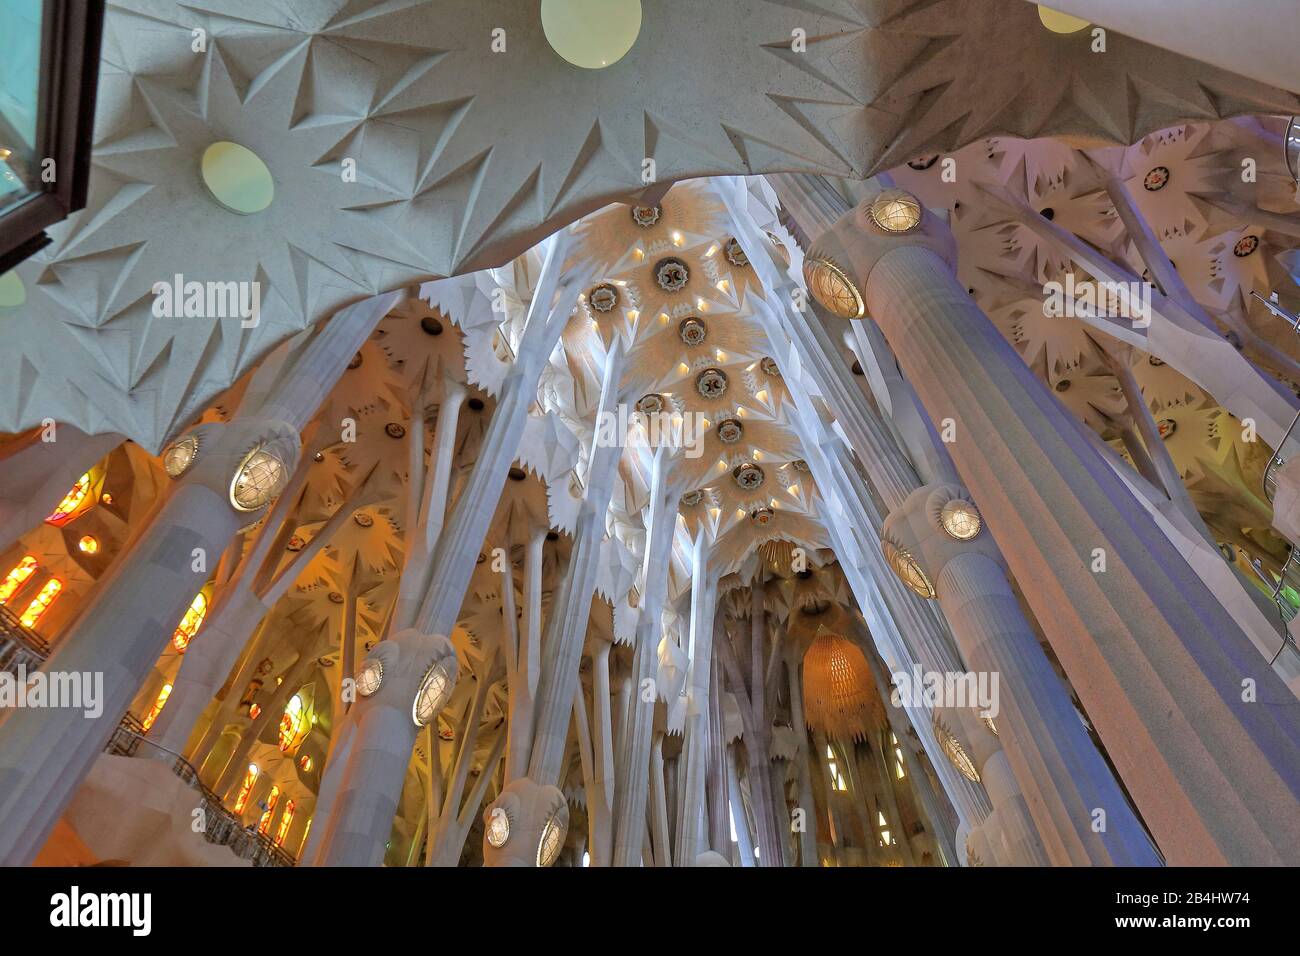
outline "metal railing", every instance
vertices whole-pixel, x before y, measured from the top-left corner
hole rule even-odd
[[[200,796],[204,824],[203,839],[212,844],[226,846],[239,858],[249,860],[253,866],[295,866],[294,858],[253,826],[244,827],[234,813],[227,809],[219,798],[200,781],[198,771],[183,757],[148,739],[138,718],[128,712],[114,731],[105,748],[107,754],[135,757],[143,744],[157,753],[150,756],[171,761],[173,772]]]
[[[49,644],[33,631],[21,624],[17,615],[8,606],[0,605],[0,672],[6,672],[17,675],[21,666],[29,673],[39,668],[49,654]]]

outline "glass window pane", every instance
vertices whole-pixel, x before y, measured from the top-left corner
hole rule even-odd
[[[36,148],[43,10],[43,0],[0,0],[0,210],[26,198],[38,189],[40,169]]]

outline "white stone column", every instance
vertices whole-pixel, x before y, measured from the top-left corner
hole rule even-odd
[[[0,865],[25,865],[35,856],[170,639],[178,622],[209,575],[208,560],[215,561],[241,525],[255,516],[232,507],[229,487],[250,449],[264,443],[281,462],[292,461],[298,451],[295,431],[282,423],[245,423],[205,426],[198,457],[149,524],[98,586],[82,614],[60,640],[41,670],[49,680],[76,677],[91,696],[78,707],[12,709],[0,721]]]
[[[1012,569],[1166,858],[1171,864],[1276,863],[1300,861],[1300,815],[1278,810],[1300,804],[1300,723],[1291,709],[1269,705],[1292,695],[1102,459],[1078,437],[1067,413],[968,297],[951,270],[953,243],[945,227],[927,212],[913,233],[885,234],[860,208],[848,214],[810,248],[808,256],[833,259],[862,297],[866,313],[878,322],[933,420],[952,419],[959,439],[949,446],[958,469],[980,506]]]
[[[555,597],[542,650],[542,669],[537,695],[538,713],[528,774],[538,784],[558,786],[570,718],[573,695],[578,685],[580,657],[589,622],[591,601],[599,572],[600,545],[605,533],[607,515],[622,445],[602,442],[607,433],[599,425],[602,415],[613,415],[619,395],[619,381],[624,355],[621,340],[616,337],[607,360],[590,457],[586,489],[576,522],[573,547],[563,583]]]
[[[689,651],[690,661],[687,678],[682,692],[685,697],[686,718],[683,732],[685,769],[683,784],[682,814],[678,822],[675,856],[678,866],[692,866],[701,852],[707,849],[704,825],[706,760],[708,747],[708,696],[716,611],[717,581],[708,571],[712,537],[706,527],[701,526],[696,536],[693,549]]]
[[[454,628],[482,541],[490,525],[525,428],[528,409],[535,399],[539,377],[576,303],[586,272],[562,275],[572,235],[566,231],[552,236],[515,362],[507,376],[473,470],[434,551],[429,582],[413,626],[375,647],[391,644],[390,652],[402,661],[415,660],[414,671],[427,673],[440,657],[442,643]],[[323,778],[309,854],[303,856],[317,865],[379,865],[416,737],[410,711],[419,678],[404,678],[393,687],[388,703],[369,698],[358,701],[339,732],[346,734],[346,760],[332,759]]]
[[[626,752],[620,766],[621,775],[616,785],[614,866],[635,866],[641,854],[646,832],[646,807],[654,714],[656,698],[652,692],[649,700],[644,699],[646,683],[656,672],[657,652],[662,633],[662,614],[667,585],[672,545],[677,523],[676,490],[671,478],[672,459],[667,449],[659,448],[653,460],[641,581],[641,607],[636,629],[636,648],[634,654],[635,681],[628,731],[625,737]]]
[[[1157,865],[1161,862],[1105,762],[1087,734],[1066,691],[1049,664],[1023,614],[1002,569],[1002,558],[971,499],[960,485],[946,484],[918,488],[885,522],[882,538],[897,553],[905,553],[931,584],[969,669],[980,679],[997,682],[992,714],[1026,801],[1052,862],[1058,865]]]

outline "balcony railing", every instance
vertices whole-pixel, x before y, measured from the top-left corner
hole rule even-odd
[[[255,828],[242,826],[238,818],[224,806],[221,800],[200,781],[197,770],[183,757],[148,739],[141,721],[128,712],[113,731],[104,752],[134,758],[143,745],[150,757],[170,762],[174,773],[199,794],[204,815],[205,827],[204,838],[210,843],[227,846],[238,858],[250,860],[253,866],[295,866],[294,858]],[[30,674],[43,664],[49,652],[49,645],[43,638],[21,624],[17,616],[6,606],[0,604],[0,670],[17,675],[21,666]]]
[[[43,638],[21,624],[17,615],[8,606],[0,605],[0,672],[7,672],[16,676],[21,668],[30,673],[39,668],[49,654],[49,645]]]
[[[141,747],[145,747],[150,757],[171,763],[173,772],[199,795],[205,827],[203,835],[207,842],[228,847],[239,858],[249,860],[253,866],[295,866],[293,857],[252,826],[245,827],[235,815],[225,807],[220,799],[200,781],[197,770],[183,757],[151,741],[145,736],[141,722],[128,712],[114,731],[105,749],[108,754],[136,757]]]

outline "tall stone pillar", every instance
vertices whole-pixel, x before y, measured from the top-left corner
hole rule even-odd
[[[398,660],[417,660],[414,670],[431,674],[441,656],[441,643],[452,632],[481,546],[494,514],[521,439],[540,375],[573,309],[586,273],[565,276],[563,270],[572,235],[564,231],[552,237],[513,367],[508,374],[471,475],[440,538],[431,563],[431,575],[413,625],[375,647],[389,646]],[[411,718],[412,697],[397,699],[416,690],[405,671],[388,701],[360,699],[339,730],[341,751],[328,764],[316,810],[317,824],[304,857],[317,865],[379,865],[416,737]],[[451,688],[437,700],[434,712],[445,703]],[[454,669],[448,669],[448,676],[454,683]],[[367,671],[364,664],[357,685]],[[405,712],[405,723],[396,715]]]
[[[635,866],[641,855],[647,829],[647,804],[654,711],[656,699],[652,692],[646,700],[646,682],[654,677],[662,626],[662,612],[667,588],[671,549],[678,515],[675,490],[671,477],[672,460],[667,449],[659,448],[653,459],[645,551],[641,576],[641,606],[636,628],[636,646],[634,654],[635,680],[620,772],[615,793],[615,823],[614,866]]]
[[[812,245],[804,265],[812,291],[831,312],[849,318],[866,314],[879,324],[932,419],[956,429],[950,450],[959,473],[979,504],[1011,567],[1161,849],[1171,864],[1275,864],[1300,861],[1300,815],[1292,812],[1300,803],[1300,726],[1290,693],[1099,454],[1081,439],[1067,413],[972,301],[953,273],[954,244],[945,226],[906,194],[893,190],[850,211]]]
[[[683,733],[683,757],[685,764],[683,787],[682,813],[678,821],[675,856],[679,866],[690,866],[705,849],[707,831],[704,825],[705,805],[705,780],[708,745],[708,699],[713,653],[717,596],[717,580],[709,575],[711,535],[702,525],[697,532],[693,550],[690,628],[690,664],[684,688],[686,717]]]
[[[918,488],[885,522],[881,537],[893,566],[939,601],[968,668],[980,678],[999,681],[992,694],[997,712],[992,715],[1052,863],[1059,865],[1159,865],[1159,858],[1102,757],[1089,738],[1065,690],[1039,646],[1003,573],[1003,560],[972,501],[960,485],[944,484]]]
[[[255,518],[281,486],[298,451],[297,430],[282,422],[238,421],[200,426],[188,468],[151,522],[101,582],[84,611],[61,638],[41,670],[52,683],[75,679],[82,687],[83,699],[78,706],[12,709],[0,721],[0,865],[24,865],[35,856],[170,639],[177,624],[210,573],[209,568],[241,526]]]

